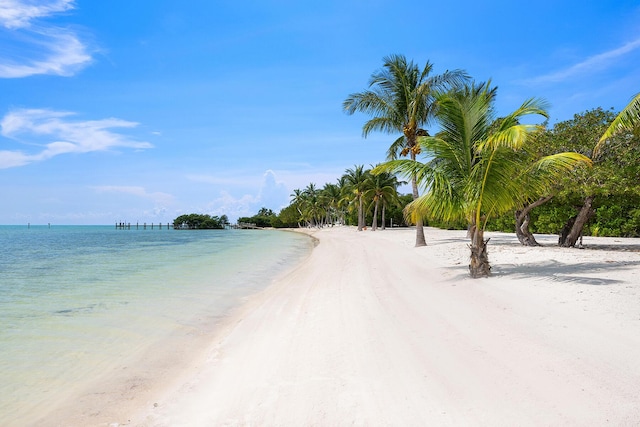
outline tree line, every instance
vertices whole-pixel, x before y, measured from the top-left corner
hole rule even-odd
[[[400,194],[397,189],[403,182],[398,180],[396,176],[390,173],[372,174],[372,168],[366,168],[362,165],[356,165],[352,168],[346,169],[344,174],[334,183],[327,183],[320,189],[313,183],[302,189],[295,189],[291,195],[291,203],[277,214],[270,209],[261,208],[255,216],[238,218],[239,222],[251,223],[261,227],[321,227],[339,225],[353,225],[362,230],[369,226],[374,231],[379,228],[384,229],[389,226],[407,226],[402,210],[411,197]]]

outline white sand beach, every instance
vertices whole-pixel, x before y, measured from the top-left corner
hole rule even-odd
[[[555,236],[537,236],[544,248],[521,247],[513,234],[490,233],[489,255],[493,268],[493,277],[473,280],[468,277],[468,249],[464,231],[426,230],[428,246],[414,249],[414,230],[357,231],[349,226],[306,231],[320,241],[306,260],[234,312],[227,322],[208,336],[203,349],[179,355],[187,364],[181,375],[107,402],[96,399],[77,410],[75,417],[55,420],[61,425],[150,426],[441,426],[616,425],[631,426],[640,425],[640,239],[584,238],[585,250],[555,248]]]

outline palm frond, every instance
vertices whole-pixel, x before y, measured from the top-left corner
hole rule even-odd
[[[391,133],[398,131],[398,126],[396,121],[391,118],[383,116],[378,116],[380,117],[375,117],[367,121],[363,126],[362,133],[364,137],[367,137],[371,132],[375,131],[379,131],[387,133]]]
[[[435,170],[431,172],[431,184],[427,192],[405,207],[406,214],[420,214],[418,215],[449,221],[465,218],[467,210],[465,206],[466,202],[464,196],[460,192],[455,180],[452,181],[449,176],[441,171]]]
[[[549,116],[548,114],[549,104],[546,100],[539,98],[530,98],[523,103],[520,107],[511,114],[509,116],[513,117],[517,120],[522,117],[530,115],[539,115],[548,118]]]
[[[361,112],[371,114],[387,113],[391,107],[386,97],[375,91],[369,90],[363,92],[350,94],[343,103],[343,110],[349,114],[352,114],[356,112]]]
[[[548,171],[556,175],[556,176],[566,172],[572,170],[577,166],[582,165],[591,167],[593,163],[591,159],[581,154],[574,152],[563,152],[543,157],[534,163],[532,169]]]
[[[393,160],[397,159],[402,150],[406,145],[405,137],[406,136],[402,135],[393,142],[389,148],[387,152],[387,160]]]
[[[371,170],[371,174],[389,173],[398,174],[409,178],[415,176],[420,178],[428,176],[429,170],[429,166],[423,163],[407,159],[397,159],[395,160],[391,160],[380,164]]]
[[[640,92],[634,96],[630,102],[618,115],[613,121],[604,133],[594,148],[594,156],[597,155],[602,146],[607,139],[609,139],[617,133],[623,130],[631,130],[640,125]]]
[[[513,125],[503,129],[501,129],[492,134],[484,143],[479,146],[479,150],[491,149],[495,149],[498,147],[503,147],[515,150],[521,149],[526,142],[528,137],[534,132],[542,129],[541,125],[525,124],[518,125]]]

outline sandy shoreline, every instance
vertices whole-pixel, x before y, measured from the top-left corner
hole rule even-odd
[[[413,248],[413,230],[357,231],[348,227],[308,231],[321,242],[306,260],[250,300],[201,342],[205,351],[191,351],[189,367],[157,389],[138,391],[130,389],[117,408],[78,407],[74,419],[49,418],[56,425],[136,426],[303,425],[637,425],[640,419],[640,239],[584,238],[587,249],[522,248],[512,234],[490,233],[489,256],[495,273],[488,279],[471,280],[467,276],[468,250],[464,231],[427,230],[427,248]],[[539,236],[540,243],[553,245],[555,236]]]

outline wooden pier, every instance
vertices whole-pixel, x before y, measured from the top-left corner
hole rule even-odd
[[[127,222],[115,222],[115,230],[132,230],[130,229],[139,230],[145,230],[149,229],[152,230],[156,229],[160,230],[165,229],[176,229],[180,230],[189,228],[180,226],[176,227],[170,223],[162,224],[164,223],[151,223],[147,224],[146,222],[141,224],[139,223],[132,224]],[[262,227],[258,227],[255,223],[239,223],[237,224],[225,224],[223,229],[262,229]]]
[[[145,230],[148,228],[153,230],[154,228],[160,230],[164,228],[168,229],[173,228],[173,225],[167,222],[165,226],[161,223],[154,224],[154,223],[147,224],[146,222],[142,224],[137,223],[133,226],[131,223],[123,222],[116,222],[115,227],[118,230],[129,230],[134,229],[138,230],[141,229]]]
[[[253,223],[242,223],[242,222],[237,224],[236,228],[243,229],[260,229],[262,228],[255,225],[257,224]]]

